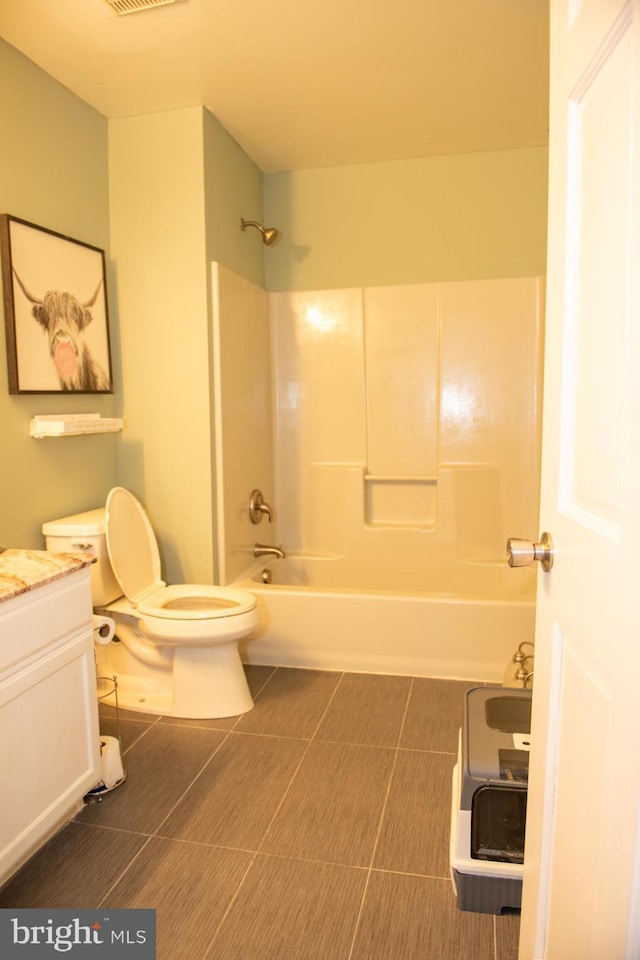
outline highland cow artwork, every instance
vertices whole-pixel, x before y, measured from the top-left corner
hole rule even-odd
[[[105,276],[104,252],[97,248],[5,214],[0,217],[0,244],[10,393],[112,393],[112,384]]]

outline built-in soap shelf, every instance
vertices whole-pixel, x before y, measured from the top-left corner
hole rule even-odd
[[[364,474],[366,522],[372,525],[395,526],[431,527],[435,524],[436,514],[438,479],[433,476],[419,476]]]
[[[103,418],[99,413],[91,413],[87,414],[37,415],[30,420],[30,436],[37,438],[45,438],[116,432],[122,430],[124,421],[120,418]]]
[[[365,474],[364,479],[366,483],[377,483],[379,482],[405,484],[429,484],[436,485],[438,481],[437,477],[432,475],[428,476],[414,475],[409,476],[405,474],[391,474],[387,475],[381,474]]]

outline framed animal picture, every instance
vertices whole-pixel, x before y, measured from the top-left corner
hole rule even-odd
[[[109,334],[104,251],[90,245],[4,213],[0,218],[0,248],[6,333],[9,392],[15,394],[70,392],[88,394],[113,393]]]

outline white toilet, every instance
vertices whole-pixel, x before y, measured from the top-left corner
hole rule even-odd
[[[113,642],[96,646],[98,675],[118,678],[118,701],[121,708],[174,717],[212,719],[234,716],[247,712],[253,706],[238,648],[238,641],[252,632],[259,620],[255,596],[248,592],[211,585],[167,585],[162,579],[158,547],[150,522],[141,504],[128,490],[116,486],[108,495],[106,507],[45,523],[42,528],[49,552],[93,552],[98,560],[91,568],[93,605],[96,612],[113,618],[117,632]]]

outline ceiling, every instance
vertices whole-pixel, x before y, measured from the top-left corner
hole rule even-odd
[[[105,0],[1,0],[0,36],[106,117],[116,118],[204,104],[263,171],[290,170],[547,144],[548,84],[548,0],[187,0],[118,17]]]

